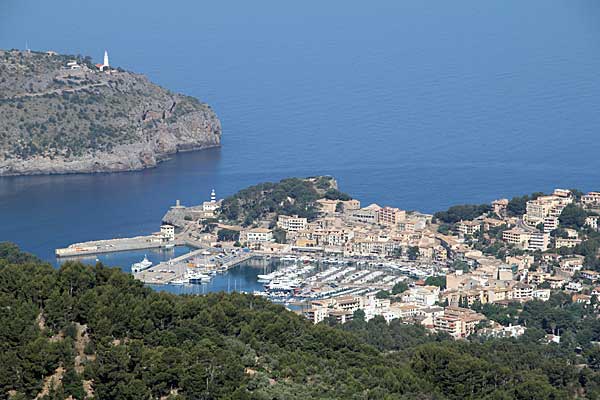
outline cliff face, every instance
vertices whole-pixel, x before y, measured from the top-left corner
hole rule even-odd
[[[221,138],[221,124],[213,110],[207,105],[187,96],[172,93],[152,83],[144,76],[120,70],[100,71],[86,59],[78,57],[9,51],[0,51],[0,175],[20,175],[119,171],[138,170],[154,166],[173,153],[219,146]]]

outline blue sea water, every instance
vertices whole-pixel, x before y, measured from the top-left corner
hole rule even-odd
[[[288,2],[272,0],[174,1],[143,0],[86,2],[74,0],[1,0],[0,5],[0,47],[45,50],[92,55],[98,61],[107,48],[113,65],[146,74],[154,81],[170,89],[198,97],[212,105],[223,122],[223,148],[175,156],[154,170],[114,174],[0,178],[0,240],[14,241],[23,248],[53,262],[53,249],[78,241],[143,234],[155,231],[165,210],[179,198],[185,205],[204,201],[213,186],[222,197],[254,183],[286,177],[329,174],[338,178],[341,188],[363,201],[431,212],[459,203],[487,202],[496,198],[560,187],[576,187],[586,190],[600,189],[600,3],[596,0],[456,0],[384,0],[373,2],[346,0]]]

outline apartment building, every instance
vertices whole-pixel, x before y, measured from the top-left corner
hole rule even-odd
[[[264,228],[252,228],[254,229],[242,230],[240,233],[240,241],[243,242],[257,243],[258,242],[269,242],[273,240],[273,235],[271,230]]]
[[[467,337],[475,332],[478,324],[486,319],[485,316],[469,309],[457,307],[446,307],[443,315],[434,318],[434,328],[437,330],[446,332],[456,339]]]
[[[478,233],[481,229],[481,223],[478,221],[460,221],[457,225],[457,229],[460,234],[464,235],[468,235],[472,236]]]
[[[307,223],[307,219],[305,218],[298,217],[298,215],[290,216],[283,215],[279,215],[277,222],[278,227],[287,231],[296,232],[306,229]]]
[[[356,210],[351,213],[349,219],[354,222],[358,222],[372,224],[378,224],[380,206],[376,204],[372,204],[366,207]]]
[[[378,213],[378,224],[386,226],[391,226],[389,227],[395,226],[402,220],[406,219],[406,211],[396,208],[387,206],[380,209]]]
[[[542,223],[546,217],[559,217],[564,207],[573,202],[573,199],[569,191],[562,189],[556,189],[553,195],[547,196],[541,196],[534,200],[528,201],[526,207],[526,213],[523,218],[526,223],[532,226]]]
[[[532,232],[529,241],[527,249],[534,251],[536,250],[545,251],[548,249],[550,236],[548,233],[540,232]]]
[[[549,233],[558,228],[559,226],[559,219],[558,217],[548,216],[550,217],[545,217],[543,221],[544,229],[544,233]]]
[[[581,203],[585,205],[586,206],[595,206],[600,205],[600,192],[590,192],[581,197]]]
[[[511,229],[504,231],[502,236],[503,240],[510,244],[512,244],[526,249],[528,247],[531,236],[530,232],[520,228],[516,227]]]
[[[513,286],[512,291],[512,299],[520,301],[530,301],[533,297],[533,293],[534,289],[532,285],[526,284],[527,283],[518,282]]]
[[[439,287],[433,286],[425,286],[421,287],[410,288],[402,294],[402,301],[405,303],[414,303],[418,305],[425,306],[433,306],[439,299],[439,294],[440,292]]]
[[[555,247],[558,248],[564,247],[567,248],[573,248],[580,244],[583,241],[579,239],[567,238],[561,238],[557,237],[556,239],[555,237]]]

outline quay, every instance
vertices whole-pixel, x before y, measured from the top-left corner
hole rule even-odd
[[[65,248],[59,248],[55,250],[56,257],[75,257],[89,255],[126,251],[150,249],[164,247],[166,245],[164,241],[159,239],[154,235],[148,236],[140,236],[129,238],[122,238],[103,240],[92,241],[72,244]],[[169,245],[179,245],[180,244],[177,241],[169,243]]]
[[[202,249],[195,250],[178,257],[165,262],[162,262],[143,271],[134,274],[135,278],[147,284],[153,284],[162,285],[184,280],[189,269],[201,269],[207,272],[224,272],[233,267],[251,259],[257,255],[250,252],[239,252],[235,254],[226,255],[221,252],[215,252],[215,249],[202,248]],[[201,257],[202,261],[199,265],[189,262],[197,257]]]

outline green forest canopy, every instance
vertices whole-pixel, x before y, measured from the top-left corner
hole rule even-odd
[[[355,320],[342,326],[328,323],[316,325],[280,306],[250,295],[217,293],[202,296],[176,295],[152,290],[119,269],[68,261],[58,269],[20,252],[14,245],[0,243],[0,399],[31,399],[39,393],[45,379],[62,366],[66,370],[62,384],[49,392],[45,399],[84,398],[83,382],[91,384],[96,399],[227,399],[561,399],[580,397],[596,398],[600,397],[599,352],[589,345],[581,357],[568,345],[544,345],[539,343],[540,329],[532,327],[522,340],[511,339],[455,342],[444,335],[429,334],[424,328],[395,321],[388,324],[379,316],[366,322],[358,311]],[[76,372],[76,326],[86,326],[90,341],[86,345],[82,372]],[[543,309],[533,308],[530,313],[541,321]],[[556,318],[566,319],[557,309]]]
[[[221,207],[221,216],[230,221],[241,223],[246,226],[250,225],[257,221],[268,217],[282,214],[287,215],[296,215],[310,219],[316,218],[318,211],[316,200],[323,198],[342,201],[352,199],[349,195],[341,192],[335,188],[333,178],[327,177],[301,179],[297,178],[288,178],[276,183],[268,182],[248,187],[223,200]]]

